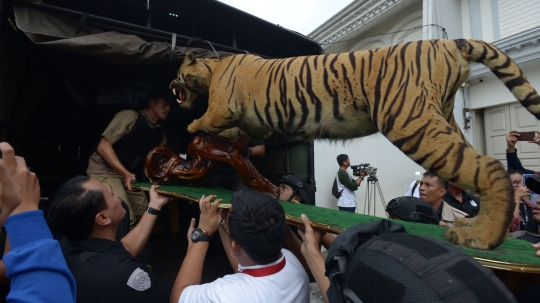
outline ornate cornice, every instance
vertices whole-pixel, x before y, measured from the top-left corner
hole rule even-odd
[[[491,43],[509,56],[522,68],[528,67],[528,64],[540,58],[540,26]],[[471,73],[469,80],[474,80],[480,78],[489,78],[494,76],[488,68],[479,63],[471,63],[470,67]]]
[[[313,39],[323,45],[323,48],[337,41],[348,34],[369,22],[398,4],[403,2],[405,0],[366,0],[364,1],[355,1],[341,11],[325,23],[325,24],[308,35],[313,38]]]

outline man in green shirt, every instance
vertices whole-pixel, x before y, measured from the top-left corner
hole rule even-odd
[[[354,191],[358,189],[366,174],[365,172],[361,172],[361,174],[359,178],[355,180],[347,172],[347,168],[350,167],[350,160],[347,154],[341,154],[337,156],[337,161],[340,166],[336,177],[337,181],[338,191],[342,193],[337,204],[339,209],[343,211],[355,212],[356,208],[356,199]]]

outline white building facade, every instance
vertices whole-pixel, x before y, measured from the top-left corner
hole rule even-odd
[[[534,87],[540,90],[540,1],[534,0],[356,0],[308,35],[323,45],[326,53],[346,52],[390,46],[398,43],[423,39],[478,39],[492,43],[516,61]],[[522,107],[504,85],[483,64],[471,63],[471,77],[456,94],[454,115],[466,138],[481,152],[495,157],[505,164],[506,134],[513,129],[521,131],[540,130],[539,122]],[[404,195],[410,183],[420,178],[425,170],[411,160],[395,147],[381,133],[341,143],[330,143],[326,141],[315,141],[315,174],[317,185],[317,206],[336,208],[336,200],[331,194],[332,183],[338,168],[336,158],[338,154],[348,154],[352,164],[368,163],[377,168],[378,184],[386,201]],[[372,215],[374,205],[377,216],[386,217],[376,185],[363,182],[356,194],[358,205],[357,212],[362,213],[369,203]],[[520,142],[517,147],[519,157],[526,168],[540,171],[540,149],[538,145]],[[366,199],[369,186],[371,199]]]

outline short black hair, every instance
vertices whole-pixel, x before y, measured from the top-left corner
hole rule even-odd
[[[430,171],[426,171],[423,175],[425,178],[426,176],[433,177],[437,177],[439,185],[448,190],[449,184],[449,182],[443,179],[435,173]]]
[[[101,211],[107,208],[106,202],[102,192],[94,190],[88,190],[82,186],[91,179],[85,176],[77,176],[62,184],[53,192],[49,198],[45,211],[45,217],[50,229],[71,240],[81,240],[89,237],[93,230],[94,220],[95,216]]]
[[[271,263],[278,260],[285,240],[287,229],[284,210],[277,200],[273,197],[267,194],[258,192],[251,189],[243,189],[234,193],[230,200],[232,207],[228,219],[228,224],[231,239],[235,240],[244,250],[252,260],[261,265]]]
[[[517,173],[518,174],[523,175],[523,172],[519,170],[513,169],[508,169],[507,171],[508,175],[512,175]]]
[[[343,154],[341,154],[337,156],[337,161],[339,166],[340,164],[340,167],[343,163],[343,162],[347,160],[348,156],[349,155]]]
[[[171,101],[170,102],[171,107],[176,104],[175,100],[176,98],[172,91],[167,88],[161,87],[153,90],[145,97],[140,100],[137,104],[137,108],[138,110],[147,109],[149,105],[149,101],[152,99],[156,99],[161,98]]]

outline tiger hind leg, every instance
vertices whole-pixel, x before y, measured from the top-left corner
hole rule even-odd
[[[403,123],[408,126],[403,128],[395,127],[385,134],[390,140],[395,145],[416,162],[428,170],[436,173],[444,179],[456,182],[481,194],[481,207],[478,216],[472,220],[458,220],[458,226],[448,228],[445,233],[446,238],[453,243],[479,249],[491,249],[501,244],[507,236],[512,217],[512,210],[513,193],[510,180],[503,166],[498,160],[481,154],[470,146],[459,134],[452,130],[451,125],[439,114],[433,112],[430,114],[425,112],[422,118],[423,125],[413,127],[408,123]]]
[[[466,142],[468,146],[472,147],[472,146],[468,141],[464,135],[456,121],[452,111],[450,116],[447,120],[451,126],[452,130],[455,132]],[[472,218],[458,218],[455,223],[455,226],[460,227],[466,227],[474,225],[476,220],[476,216]],[[453,97],[451,101],[453,105],[454,99]]]
[[[456,219],[455,226],[460,227],[469,227],[474,225],[477,217],[472,217],[474,218],[460,218]]]

